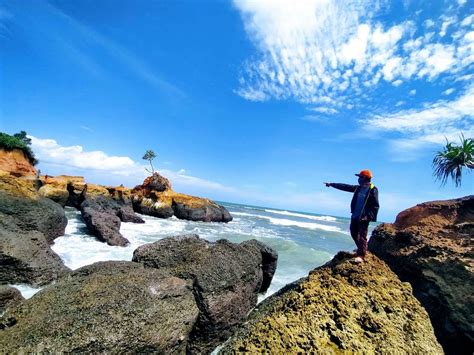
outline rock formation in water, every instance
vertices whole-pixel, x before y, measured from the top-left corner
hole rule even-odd
[[[68,271],[59,257],[51,250],[50,245],[56,237],[63,235],[67,222],[64,212],[61,206],[50,200],[40,197],[36,193],[34,180],[17,178],[5,172],[0,172],[0,284],[13,283],[26,283],[37,285],[48,283],[54,280],[64,273]]]
[[[279,354],[314,353],[321,354],[344,353],[384,353],[388,354],[401,353],[442,354],[442,349],[435,337],[430,321],[426,312],[412,294],[411,286],[407,283],[402,283],[386,265],[370,253],[363,264],[353,264],[350,254],[340,253],[331,262],[310,272],[309,276],[287,286],[274,295],[263,301],[250,315],[247,321],[225,345],[220,353],[272,353]]]
[[[369,250],[385,261],[400,278],[411,283],[414,294],[429,314],[438,339],[448,354],[472,354],[474,350],[474,253],[473,248],[474,226],[474,196],[468,196],[460,199],[422,203],[400,213],[393,224],[382,224],[375,229],[369,243]]]
[[[136,249],[133,256],[133,261],[143,263],[146,267],[159,269],[167,272],[174,276],[193,281],[193,289],[199,311],[199,317],[191,335],[188,350],[193,353],[207,353],[211,351],[231,334],[233,327],[242,322],[250,310],[256,305],[258,293],[266,291],[276,269],[277,257],[277,252],[265,245],[256,241],[250,241],[239,244],[232,243],[226,240],[220,240],[214,243],[201,239],[196,235],[184,235],[171,238],[166,238],[154,243],[144,245]]]
[[[178,193],[173,191],[168,180],[155,172],[153,175],[145,179],[142,185],[136,186],[131,192],[133,196],[133,206],[135,210],[140,213],[161,218],[168,218],[174,215],[178,218],[193,221],[218,222],[228,222],[232,220],[232,217],[225,207],[219,205],[211,200]]]

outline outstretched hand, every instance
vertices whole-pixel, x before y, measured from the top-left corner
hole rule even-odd
[[[330,187],[331,183],[327,182],[325,182],[323,183],[327,186],[325,187]]]

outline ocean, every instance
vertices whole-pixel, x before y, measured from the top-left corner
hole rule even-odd
[[[339,251],[351,251],[356,248],[349,233],[350,218],[330,216],[221,202],[227,208],[234,218],[230,223],[211,223],[180,220],[175,217],[164,219],[141,215],[146,224],[122,223],[120,231],[131,243],[127,247],[110,246],[97,240],[94,236],[89,234],[79,211],[70,207],[66,207],[66,215],[68,219],[65,235],[55,239],[52,248],[69,268],[74,269],[99,261],[116,260],[131,260],[133,252],[138,246],[156,241],[165,237],[193,233],[197,234],[202,238],[212,241],[223,239],[238,243],[250,239],[257,239],[278,251],[278,266],[269,290],[259,297],[260,301],[274,293],[287,284],[307,275],[309,271],[327,262]],[[25,298],[29,298],[40,289],[23,285],[12,285],[20,290]],[[369,235],[376,224],[372,223],[369,229]]]

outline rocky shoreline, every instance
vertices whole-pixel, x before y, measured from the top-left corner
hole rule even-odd
[[[219,353],[339,353],[343,352],[388,353],[471,354],[474,350],[473,250],[474,220],[474,195],[454,200],[423,203],[400,213],[393,224],[382,224],[375,229],[369,243],[370,255],[362,265],[354,264],[350,255],[341,252],[326,264],[313,270],[310,275],[287,286],[257,306],[257,295],[269,287],[277,266],[278,252],[254,239],[237,244],[224,240],[211,243],[194,235],[174,236],[135,249],[132,260],[99,262],[71,271],[51,249],[54,239],[63,234],[67,221],[62,207],[72,206],[80,210],[88,229],[100,240],[110,245],[123,246],[129,242],[120,233],[120,222],[144,223],[136,212],[162,218],[173,216],[194,221],[227,222],[233,219],[226,209],[210,200],[176,193],[167,179],[155,173],[133,189],[87,184],[82,177],[61,176],[36,178],[34,168],[7,160],[16,154],[3,155],[0,149],[0,348],[5,352],[142,352],[207,354],[225,342]],[[6,286],[14,283],[46,286],[32,298],[24,300],[16,289]]]

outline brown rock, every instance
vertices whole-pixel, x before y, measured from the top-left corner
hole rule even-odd
[[[168,218],[174,215],[178,218],[188,220],[210,222],[228,222],[232,220],[230,213],[222,206],[208,199],[178,193],[173,191],[168,180],[155,172],[152,176],[145,179],[144,183],[135,187],[132,191],[132,197],[133,207],[136,212],[161,218]]]
[[[388,354],[443,354],[442,348],[436,340],[430,321],[426,312],[412,294],[410,285],[402,283],[388,267],[370,253],[363,264],[354,264],[349,254],[339,253],[331,262],[312,271],[309,276],[287,286],[274,295],[265,300],[250,314],[249,319],[225,345],[219,353],[226,354],[248,353],[291,354],[383,353]]]
[[[453,354],[472,354],[474,350],[474,287],[474,255],[472,244],[474,233],[474,195],[458,199],[423,203],[402,212],[398,215],[394,224],[382,224],[375,229],[369,242],[369,250],[385,261],[403,281],[409,281],[413,287],[414,294],[425,308],[430,316],[437,337],[446,352]]]

